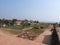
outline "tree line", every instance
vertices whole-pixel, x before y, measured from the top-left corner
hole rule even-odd
[[[10,25],[14,25],[17,20],[18,19],[7,20],[9,19],[0,19],[0,25],[1,25],[5,24],[9,26]],[[27,22],[30,20],[24,19],[26,20],[21,20],[23,25],[24,23],[25,21],[25,25],[29,23]],[[39,21],[38,21],[32,21],[30,22],[39,23]]]

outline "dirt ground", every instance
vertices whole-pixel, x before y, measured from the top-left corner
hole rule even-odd
[[[12,35],[4,32],[3,33],[1,28],[0,30],[0,45],[50,45],[50,41],[51,37],[50,38],[51,34],[51,33],[49,29],[45,31],[45,32],[40,35],[33,41],[28,40],[16,37],[16,35]]]

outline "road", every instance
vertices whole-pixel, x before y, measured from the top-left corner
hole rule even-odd
[[[9,34],[1,31],[1,28],[0,31],[0,45],[49,45],[50,43],[50,37],[51,33],[49,29],[45,31],[45,32],[40,35],[33,41],[28,40],[16,37],[16,35]]]

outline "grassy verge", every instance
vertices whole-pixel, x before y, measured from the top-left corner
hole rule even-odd
[[[35,29],[31,29],[29,30],[25,30],[25,32],[29,32],[35,35],[38,35],[44,32],[43,30]],[[5,32],[9,32],[9,33],[17,35],[23,32],[23,30],[16,30],[10,29],[12,30],[8,29],[4,29],[3,31]]]
[[[38,35],[44,32],[43,30],[36,29],[32,29],[30,30],[26,30],[26,32],[29,32],[35,35]]]
[[[5,28],[14,29],[22,29],[24,27],[15,25],[13,26],[9,26]]]
[[[26,26],[20,25],[21,26],[15,25],[11,26],[7,26],[6,28],[11,29],[16,29],[14,30],[18,29],[16,30],[27,28],[31,27],[30,26]]]
[[[10,33],[16,35],[20,34],[22,31],[23,30],[15,30],[11,29],[13,30],[6,29],[2,30],[2,31]]]

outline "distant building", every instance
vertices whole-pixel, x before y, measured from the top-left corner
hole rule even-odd
[[[17,20],[14,25],[21,25],[22,21],[21,20]]]
[[[5,27],[8,25],[4,24],[1,26]]]

